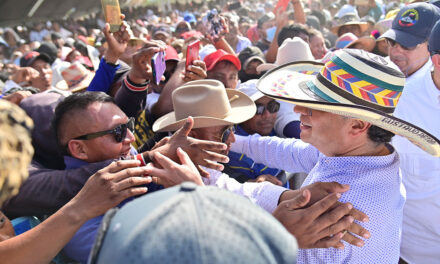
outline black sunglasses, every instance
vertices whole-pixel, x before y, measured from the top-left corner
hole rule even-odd
[[[97,132],[92,133],[84,135],[74,138],[76,140],[88,140],[103,136],[109,134],[113,134],[115,141],[119,143],[123,141],[125,138],[127,134],[127,129],[131,130],[129,131],[134,131],[134,127],[135,121],[133,117],[129,119],[129,121],[125,124],[121,124],[114,128],[110,130],[108,130]]]
[[[231,133],[235,133],[235,127],[233,126],[228,126],[223,132],[221,136],[221,138],[220,138],[222,143],[226,143],[226,142],[231,134]]]
[[[391,39],[385,38],[386,43],[391,47],[394,47],[395,46],[397,42]],[[411,47],[409,47],[402,45],[399,43],[399,44],[403,50],[410,51],[411,51],[417,48],[418,45]]]
[[[270,113],[274,113],[278,112],[280,108],[280,104],[277,101],[273,100],[266,105],[258,104],[257,102],[256,107],[257,107],[256,114],[258,115],[262,115],[266,109]]]

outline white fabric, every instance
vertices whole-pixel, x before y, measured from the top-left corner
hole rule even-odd
[[[407,199],[404,210],[401,250],[401,257],[409,263],[439,263],[440,259],[440,159],[429,155],[402,137],[396,136],[393,140],[393,144],[400,155],[401,161],[400,167],[407,192]],[[395,111],[395,116],[419,126],[440,139],[440,90],[436,88],[431,76],[431,60],[426,65],[408,79]]]
[[[156,104],[161,94],[153,92],[147,95],[146,109],[151,112],[152,107]]]
[[[280,104],[280,108],[278,114],[277,112],[277,117],[275,122],[274,129],[275,130],[277,135],[281,137],[284,137],[284,129],[286,125],[293,121],[299,121],[300,114],[293,112],[294,104],[289,103],[282,101],[278,101]]]
[[[270,213],[272,213],[276,208],[278,204],[279,198],[282,193],[288,189],[278,186],[268,182],[256,183],[251,182],[241,183],[237,182],[234,178],[230,178],[227,174],[214,170],[203,168],[209,172],[210,176],[209,178],[203,178],[204,184],[209,185],[216,186],[247,198]]]

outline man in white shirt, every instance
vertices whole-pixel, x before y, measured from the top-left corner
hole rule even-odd
[[[401,9],[393,22],[392,28],[383,35],[388,42],[390,58],[407,77],[403,92],[395,111],[394,116],[421,127],[436,136],[440,136],[440,124],[435,117],[440,113],[439,92],[435,86],[431,77],[432,63],[430,59],[428,48],[428,40],[432,27],[440,18],[439,9],[433,5],[425,3],[415,3]],[[401,263],[431,263],[438,262],[440,255],[438,248],[440,244],[440,227],[437,222],[440,217],[440,210],[438,205],[440,201],[440,160],[429,155],[415,147],[407,140],[401,137],[394,137],[393,143],[401,158],[400,166],[405,187],[407,191],[407,198],[404,210],[401,249]],[[440,56],[434,55],[433,60]]]

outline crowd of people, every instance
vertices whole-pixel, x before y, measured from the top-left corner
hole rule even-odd
[[[3,28],[0,33],[0,263],[402,263],[435,263],[439,261],[440,231],[440,120],[436,117],[440,112],[440,1],[403,3],[399,1],[316,0],[266,1],[250,0],[223,4],[216,2],[193,3],[170,12],[144,8],[123,9],[119,29],[113,30],[100,13],[83,18]]]

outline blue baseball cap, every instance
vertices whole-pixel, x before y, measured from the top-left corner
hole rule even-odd
[[[440,37],[440,21],[438,21],[434,26],[431,32],[428,43],[428,48],[429,52],[436,52],[440,51],[440,41],[439,43]]]
[[[197,21],[194,15],[195,14],[189,13],[187,14],[185,14],[184,17],[184,21],[188,22],[189,23],[196,23]]]
[[[436,6],[426,3],[413,3],[401,9],[393,21],[391,29],[385,32],[380,38],[386,38],[391,39],[404,46],[409,47],[413,47],[426,41],[429,37],[431,30],[434,25],[440,18],[440,11]]]

